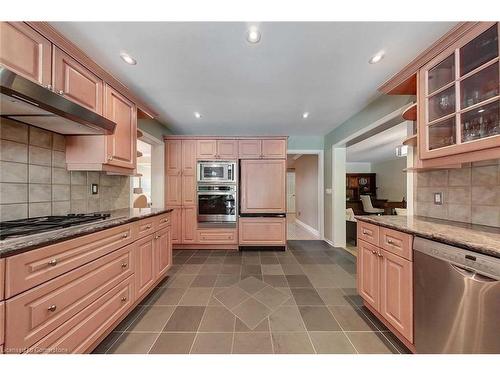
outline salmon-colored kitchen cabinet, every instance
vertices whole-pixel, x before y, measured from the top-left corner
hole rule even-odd
[[[53,87],[56,92],[68,99],[99,114],[102,114],[103,98],[104,89],[103,88],[103,81],[82,65],[58,48],[54,46],[53,51]]]
[[[155,243],[156,273],[156,278],[163,277],[161,276],[165,275],[172,264],[172,232],[171,227],[167,227],[155,233]]]
[[[238,158],[238,143],[236,140],[224,139],[200,139],[197,144],[198,149],[197,154],[198,159],[227,159],[229,160]]]
[[[246,246],[259,245],[264,246],[282,246],[286,244],[286,218],[274,217],[240,217],[239,222],[239,246]]]
[[[117,124],[114,134],[106,136],[107,140],[106,144],[108,164],[120,167],[134,169],[136,164],[137,117],[135,105],[117,91],[108,85],[105,85],[105,117],[111,120]]]
[[[28,348],[49,334],[73,316],[84,309],[109,290],[128,277],[133,274],[134,264],[133,245],[128,245],[79,268],[21,294],[6,301],[6,323],[5,348],[14,352]]]
[[[5,280],[5,261],[4,259],[0,259],[0,300],[1,302],[4,298]]]
[[[238,150],[240,159],[257,159],[261,158],[262,154],[262,144],[261,140],[257,139],[245,139],[238,141]]]
[[[238,242],[237,235],[237,230],[229,228],[206,228],[198,230],[198,243],[219,244],[235,244]]]
[[[393,254],[385,250],[381,250],[378,256],[380,260],[380,301],[379,310],[383,317],[403,335],[407,339],[411,342],[413,341],[413,286],[412,263],[409,261]]]
[[[409,234],[398,231],[392,229],[386,228],[381,227],[379,234],[379,247],[380,247],[387,251],[406,259],[410,261],[413,259],[413,236]]]
[[[287,149],[286,140],[282,139],[263,139],[262,142],[262,158],[279,159],[286,159],[286,155]]]
[[[165,140],[165,171],[166,169],[165,177],[166,181],[165,182],[165,202],[166,206],[177,205],[182,205],[182,179],[181,175],[182,171],[182,140]]]
[[[286,160],[242,160],[240,164],[241,168],[241,183],[240,188],[241,200],[240,198],[241,213],[282,213],[286,212]],[[262,189],[266,189],[266,194],[262,194]]]
[[[3,346],[5,334],[4,328],[5,326],[5,304],[2,300],[2,302],[0,302],[0,346]]]
[[[182,208],[182,243],[195,243],[197,239],[197,211],[196,206],[186,206]]]
[[[51,63],[52,57],[51,55],[52,43],[23,22],[0,22],[0,64],[6,67],[10,70],[32,81],[47,87],[52,84],[51,74]]]
[[[359,295],[368,303],[376,309],[379,309],[380,303],[380,272],[378,252],[377,247],[362,240],[358,240],[357,274],[357,286]]]
[[[181,173],[182,177],[182,205],[196,205],[196,152],[197,146],[196,141],[192,140],[182,140],[182,169]]]
[[[172,242],[173,244],[177,244],[182,243],[182,207],[169,207],[173,209],[171,213],[171,220],[172,226],[171,224],[172,232]]]
[[[364,241],[365,241],[375,246],[379,246],[379,227],[373,224],[360,221],[357,225],[357,236]]]
[[[135,272],[136,292],[136,296],[139,297],[143,295],[152,287],[156,280],[156,272],[155,251],[154,234],[135,241]]]

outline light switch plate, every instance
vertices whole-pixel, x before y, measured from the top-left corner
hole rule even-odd
[[[443,203],[443,193],[441,192],[435,192],[434,195],[434,204],[437,205],[442,205]]]
[[[97,195],[98,193],[98,184],[94,183],[92,183],[91,186],[91,194],[93,195]]]

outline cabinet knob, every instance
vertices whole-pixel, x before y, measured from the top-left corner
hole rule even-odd
[[[62,90],[59,90],[58,93],[58,94],[62,96],[66,93]]]
[[[126,302],[127,300],[127,296],[126,298],[125,296],[121,298],[122,303],[123,302]]]
[[[52,91],[53,89],[52,85],[50,84],[49,84],[45,86],[46,88]]]
[[[53,259],[49,261],[48,264],[49,266],[53,266],[57,265],[58,262],[57,259]]]
[[[52,305],[48,307],[48,311],[52,312],[56,311],[57,307],[56,305]]]
[[[372,251],[371,250],[372,254],[377,254],[377,251],[373,250]]]
[[[367,235],[368,234],[367,231],[363,230],[362,233],[362,234]]]
[[[113,156],[109,156],[108,159],[108,161],[112,161],[113,160]]]
[[[126,233],[122,234],[122,238],[124,238],[124,239],[128,237],[128,235],[129,234]]]
[[[387,241],[388,244],[393,244],[394,243],[393,240],[389,239]]]
[[[121,264],[121,268],[125,269],[126,267],[127,269],[128,264],[125,262]]]
[[[167,218],[162,221],[167,222],[170,220]]]
[[[151,225],[149,223],[147,226],[146,224],[146,229],[151,229]]]
[[[383,258],[383,255],[380,253],[376,254],[379,256],[377,257]]]
[[[158,239],[161,237],[158,235],[157,235],[153,238]]]

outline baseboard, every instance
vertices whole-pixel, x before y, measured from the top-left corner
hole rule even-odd
[[[330,240],[326,238],[323,238],[323,241],[327,242],[330,246],[335,247],[333,242]]]
[[[296,223],[312,234],[316,236],[320,237],[320,235],[319,231],[308,225],[296,218],[295,221]]]

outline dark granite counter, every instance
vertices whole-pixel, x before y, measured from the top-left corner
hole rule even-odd
[[[12,238],[0,241],[0,258],[6,257],[37,248],[48,245],[60,242],[73,238],[93,233],[149,217],[166,213],[171,212],[173,209],[160,209],[148,208],[142,209],[129,208],[109,211],[104,211],[111,215],[108,219],[102,220],[66,228],[49,231],[31,235]]]
[[[437,219],[415,216],[411,216],[384,215],[380,216],[356,216],[357,220],[366,222],[411,234],[421,237],[474,251],[480,253],[500,258],[500,228],[469,224]]]

